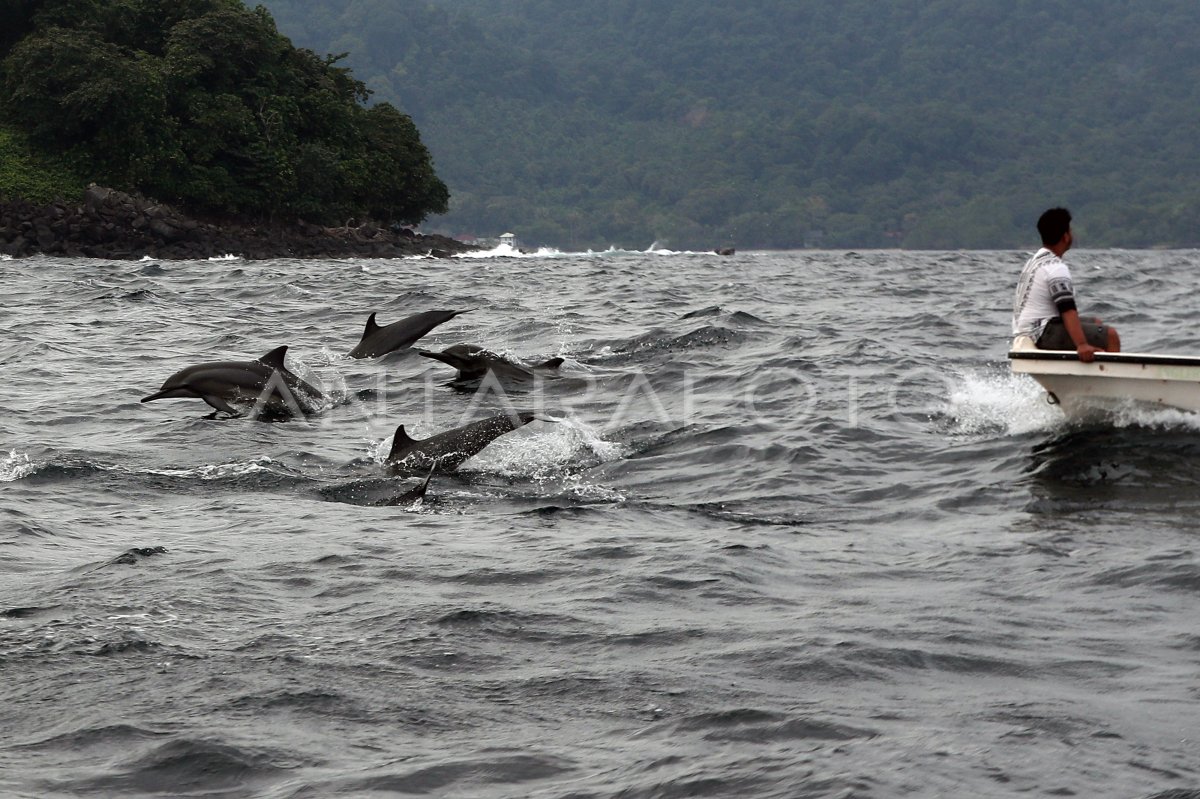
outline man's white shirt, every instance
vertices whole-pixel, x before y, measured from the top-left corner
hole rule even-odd
[[[1075,300],[1070,272],[1065,262],[1051,251],[1043,247],[1032,256],[1021,271],[1014,298],[1012,329],[1013,335],[1028,335],[1036,341],[1049,321],[1060,316],[1058,304],[1066,300]]]

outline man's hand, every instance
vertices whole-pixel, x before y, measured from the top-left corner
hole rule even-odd
[[[1105,352],[1106,350],[1092,345],[1088,343],[1084,343],[1077,346],[1077,354],[1081,362],[1088,363],[1094,361],[1094,354],[1098,352]]]

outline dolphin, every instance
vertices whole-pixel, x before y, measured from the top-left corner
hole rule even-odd
[[[387,460],[389,467],[395,472],[407,472],[428,468],[444,472],[453,471],[465,461],[481,451],[496,438],[528,423],[536,417],[533,413],[524,411],[497,415],[443,432],[423,440],[415,440],[408,435],[403,424],[397,428]]]
[[[398,476],[356,480],[352,482],[322,487],[316,491],[324,500],[361,506],[378,507],[394,506],[407,507],[425,498],[434,472],[432,466],[422,480],[418,475],[418,483],[406,487],[398,493]]]
[[[550,371],[558,369],[564,362],[562,358],[552,358],[540,364],[530,365],[519,362],[494,353],[478,345],[458,344],[439,352],[416,350],[419,355],[442,362],[459,370],[453,382],[466,382],[483,379],[489,371],[501,381],[512,382],[526,382],[533,379],[538,371]]]
[[[392,477],[355,481],[351,483],[321,488],[318,492],[324,500],[362,506],[379,507],[394,506],[407,507],[425,498],[434,471],[432,466],[424,479],[417,484],[397,494],[396,478]]]
[[[321,391],[301,379],[285,367],[287,345],[276,348],[255,360],[205,363],[188,367],[175,373],[166,380],[158,392],[142,398],[143,403],[166,398],[199,398],[215,409],[235,416],[240,414],[235,405],[252,405],[265,415],[283,419],[295,413],[309,414],[319,409],[326,399]]]
[[[409,506],[419,500],[423,500],[426,494],[435,469],[436,464],[430,466],[428,473],[422,483],[380,504],[392,506]]]
[[[379,326],[376,322],[376,313],[372,313],[367,320],[361,340],[348,354],[351,358],[360,358],[378,357],[396,350],[409,347],[434,328],[471,309],[459,311],[428,311],[410,316],[385,326]]]

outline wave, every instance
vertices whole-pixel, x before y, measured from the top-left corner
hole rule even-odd
[[[612,245],[602,250],[591,249],[579,251],[562,250],[551,247],[540,247],[533,251],[523,250],[507,244],[501,244],[487,250],[473,251],[455,254],[453,258],[464,259],[486,259],[503,258],[526,259],[569,258],[587,258],[646,255],[653,256],[716,256],[713,251],[673,250],[662,246],[656,240],[646,250],[639,250],[623,248]],[[409,256],[409,259],[430,259],[433,255]]]
[[[134,465],[110,462],[75,456],[57,457],[42,463],[34,463],[19,453],[9,459],[11,466],[0,465],[0,482],[23,479],[42,484],[93,482],[102,480],[112,487],[122,486],[122,490],[134,488],[183,489],[197,482],[229,486],[249,491],[266,489],[285,490],[305,483],[309,480],[283,463],[266,456],[218,463],[179,467]]]
[[[257,788],[284,775],[297,764],[295,755],[253,747],[245,747],[214,740],[178,738],[136,756],[124,763],[113,765],[109,773],[55,785],[62,790],[76,791],[80,794],[137,795],[145,794],[227,796],[257,793]]]
[[[473,251],[457,254],[453,257],[460,259],[518,258],[523,259],[555,258],[570,255],[554,248],[543,247],[531,252],[525,251],[507,244],[501,244],[489,250]]]
[[[9,482],[16,481],[35,473],[38,469],[37,464],[31,461],[28,455],[12,449],[6,458],[0,462],[0,482]]]
[[[706,740],[727,742],[742,741],[757,743],[798,740],[846,741],[858,738],[874,738],[879,734],[872,730],[852,727],[830,721],[808,717],[794,717],[774,711],[764,711],[752,708],[739,708],[732,710],[704,713],[687,717],[670,725],[679,733],[701,732]]]
[[[527,752],[508,755],[493,751],[485,758],[449,758],[437,763],[416,767],[394,767],[366,776],[349,777],[317,785],[311,795],[327,796],[380,794],[399,795],[477,795],[494,794],[499,786],[514,787],[528,783],[546,780],[572,771],[571,763],[558,757]]]
[[[131,470],[126,467],[110,466],[101,466],[100,469],[179,478],[193,478],[203,480],[221,480],[266,472],[279,471],[284,468],[283,464],[266,456],[261,456],[248,461],[235,461],[217,464],[207,464],[195,467],[179,468],[151,468]]]
[[[108,300],[117,300],[131,302],[136,302],[155,301],[159,299],[158,295],[153,290],[143,288],[141,289],[133,289],[128,291],[120,290],[114,290],[92,297],[91,301]]]
[[[125,723],[115,723],[86,726],[53,735],[37,741],[17,745],[13,748],[27,750],[44,749],[51,752],[67,749],[75,751],[109,745],[116,745],[129,747],[145,741],[151,741],[165,736],[169,733]]]

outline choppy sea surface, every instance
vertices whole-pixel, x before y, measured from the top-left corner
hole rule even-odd
[[[1200,796],[1200,418],[1179,412],[1130,407],[1083,423],[1067,422],[1030,379],[1010,375],[1005,355],[1013,286],[1026,252],[781,252],[720,256],[662,250],[439,260],[126,262],[40,258],[0,261],[0,676],[0,795],[7,797],[649,797]],[[1200,252],[1081,251],[1069,253],[1082,308],[1118,326],[1127,350],[1200,353]],[[291,369],[325,388],[329,405],[312,417],[272,423],[217,414],[197,399],[139,403],[172,373],[194,363],[254,358],[285,343]],[[508,391],[465,392],[446,385],[453,371],[409,351],[363,361],[345,358],[372,310],[383,324],[428,309],[471,309],[420,341],[427,349],[472,342],[531,362],[563,357],[562,377]],[[510,407],[552,415],[502,437],[452,475],[434,475],[425,501],[405,507],[370,504],[415,482],[382,469],[395,426],[425,436]]]

